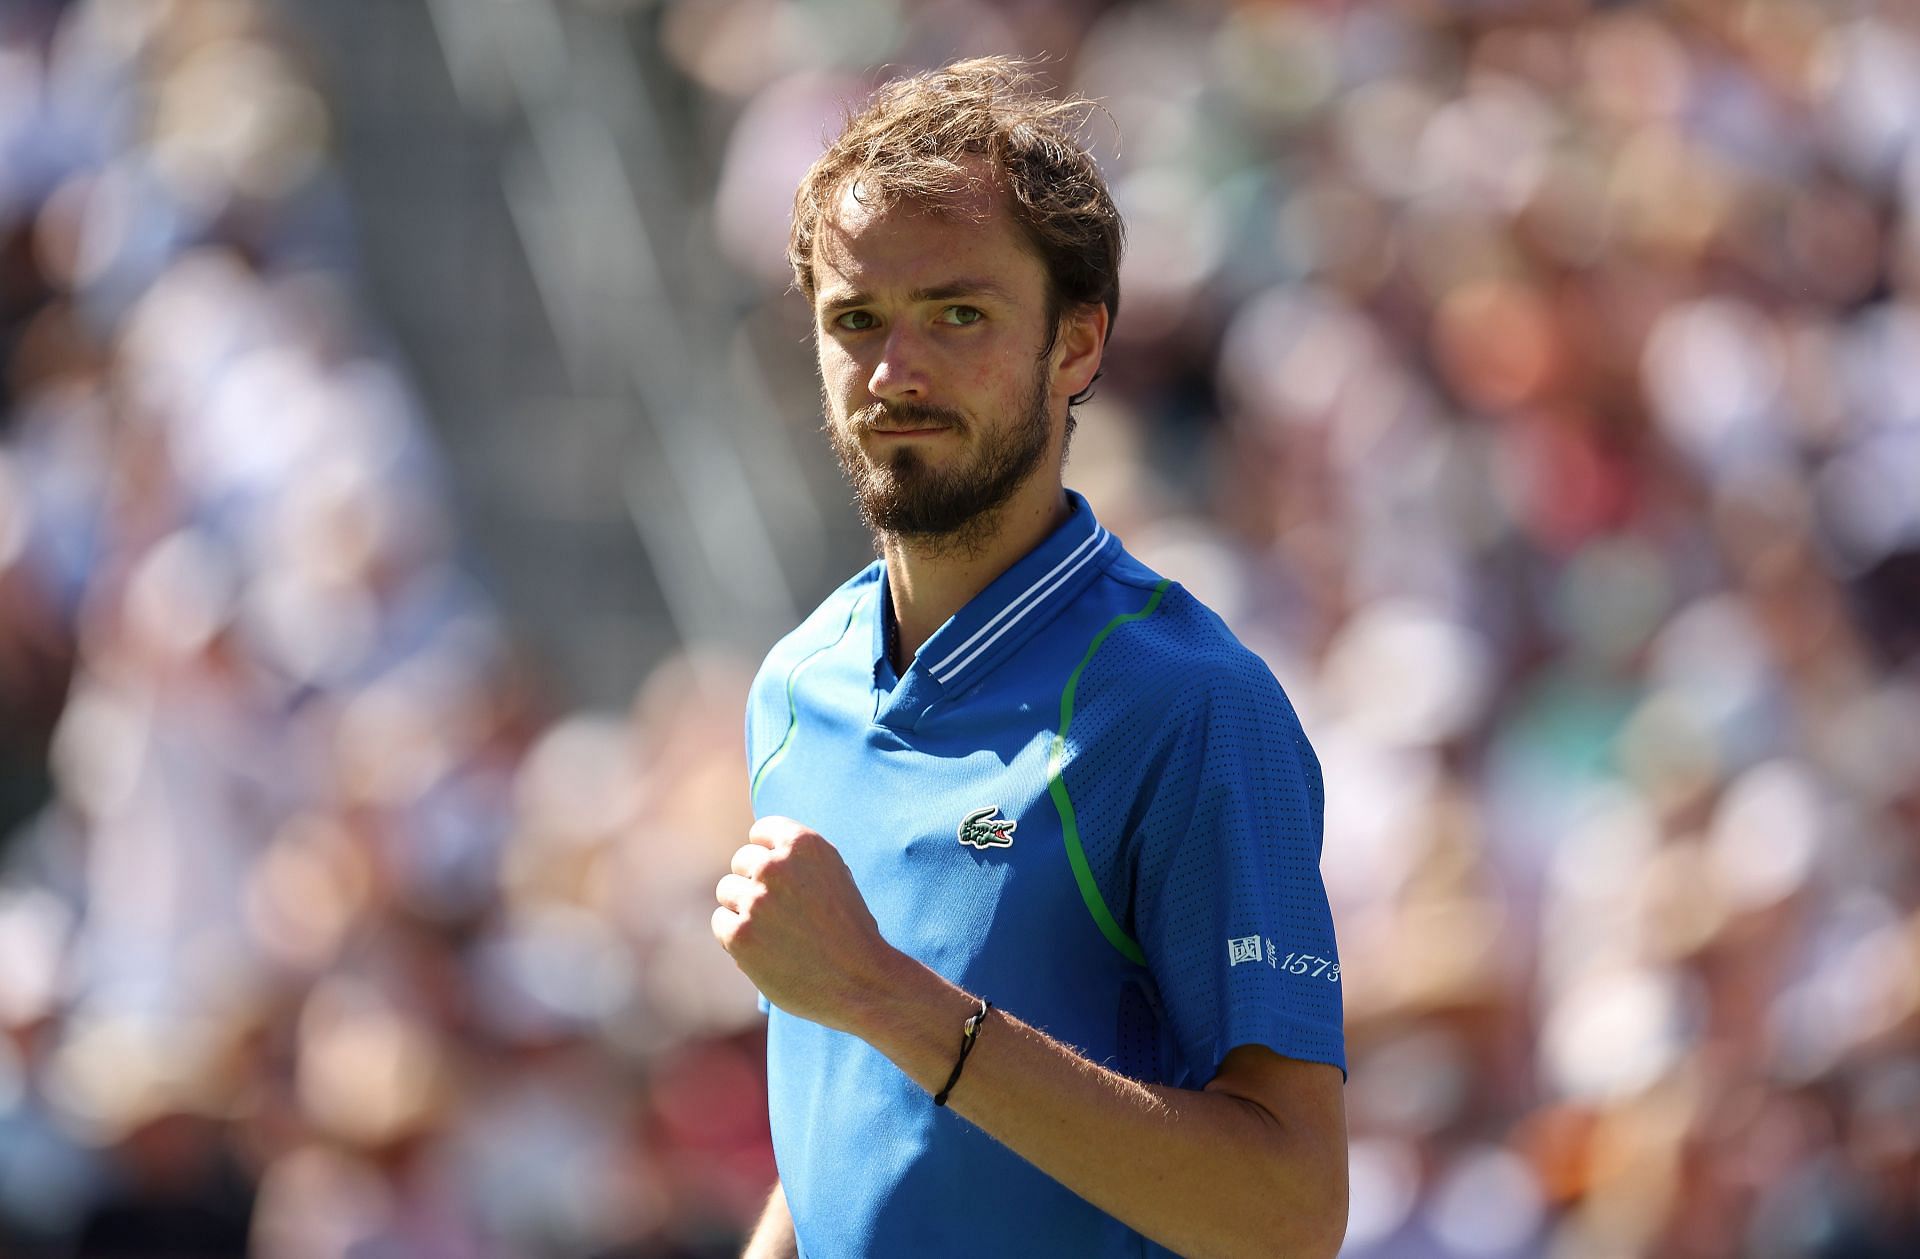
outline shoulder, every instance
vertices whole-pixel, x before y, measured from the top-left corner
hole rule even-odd
[[[1125,611],[1110,615],[1111,633],[1086,656],[1074,695],[1073,744],[1098,764],[1188,769],[1172,776],[1185,781],[1195,773],[1217,783],[1237,779],[1285,782],[1315,805],[1324,797],[1320,763],[1289,698],[1267,663],[1236,636],[1221,617],[1179,583],[1161,576],[1128,555],[1109,569],[1100,598]]]
[[[1108,636],[1089,652],[1083,684],[1117,689],[1132,698],[1132,705],[1170,726],[1224,712],[1247,712],[1296,729],[1298,720],[1284,690],[1264,660],[1240,640],[1219,616],[1177,581],[1162,576],[1125,553],[1106,571],[1098,597]]]
[[[793,689],[796,679],[807,666],[864,624],[859,614],[880,588],[880,567],[877,561],[832,592],[800,624],[776,643],[764,659],[751,686],[746,707],[746,749],[756,785],[760,773],[791,734],[797,717]]]
[[[833,591],[793,629],[776,642],[764,658],[754,683],[756,689],[768,684],[784,685],[784,678],[802,661],[842,640],[857,620],[861,609],[874,597],[880,587],[881,563],[876,560]]]

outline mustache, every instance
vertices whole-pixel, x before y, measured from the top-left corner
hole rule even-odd
[[[860,410],[852,417],[855,427],[862,429],[965,428],[965,418],[956,410],[925,403],[905,402],[877,402]]]

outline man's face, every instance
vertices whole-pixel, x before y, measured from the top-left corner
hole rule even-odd
[[[819,227],[814,255],[816,333],[827,431],[869,526],[884,535],[958,542],[991,522],[991,514],[1039,472],[1058,476],[1066,394],[1058,393],[1053,357],[1041,355],[1047,339],[1047,283],[1043,267],[990,196],[940,212],[907,202],[877,213],[855,200],[849,189]]]

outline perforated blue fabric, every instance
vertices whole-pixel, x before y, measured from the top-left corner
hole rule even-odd
[[[1080,817],[1081,842],[1107,905],[1145,952],[1182,1065],[1172,1083],[1204,1084],[1229,1049],[1240,1043],[1263,1043],[1288,1056],[1344,1065],[1338,956],[1319,868],[1324,796],[1320,767],[1288,700],[1264,662],[1237,642],[1213,613],[1175,585],[1154,615],[1112,634],[1089,663],[1080,685],[1065,778]]]

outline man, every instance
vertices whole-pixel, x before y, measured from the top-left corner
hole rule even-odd
[[[828,433],[883,557],[841,588],[769,654],[749,702],[748,739],[756,823],[718,888],[713,931],[769,1003],[769,1081],[779,1179],[748,1256],[1333,1255],[1345,1231],[1346,1187],[1339,968],[1318,864],[1322,799],[1318,764],[1273,676],[1192,596],[1130,558],[1061,479],[1070,414],[1097,374],[1116,307],[1120,222],[1095,165],[1069,131],[1070,106],[1036,94],[1017,63],[987,58],[890,84],[814,166],[798,194],[790,252],[799,289],[812,303]]]

